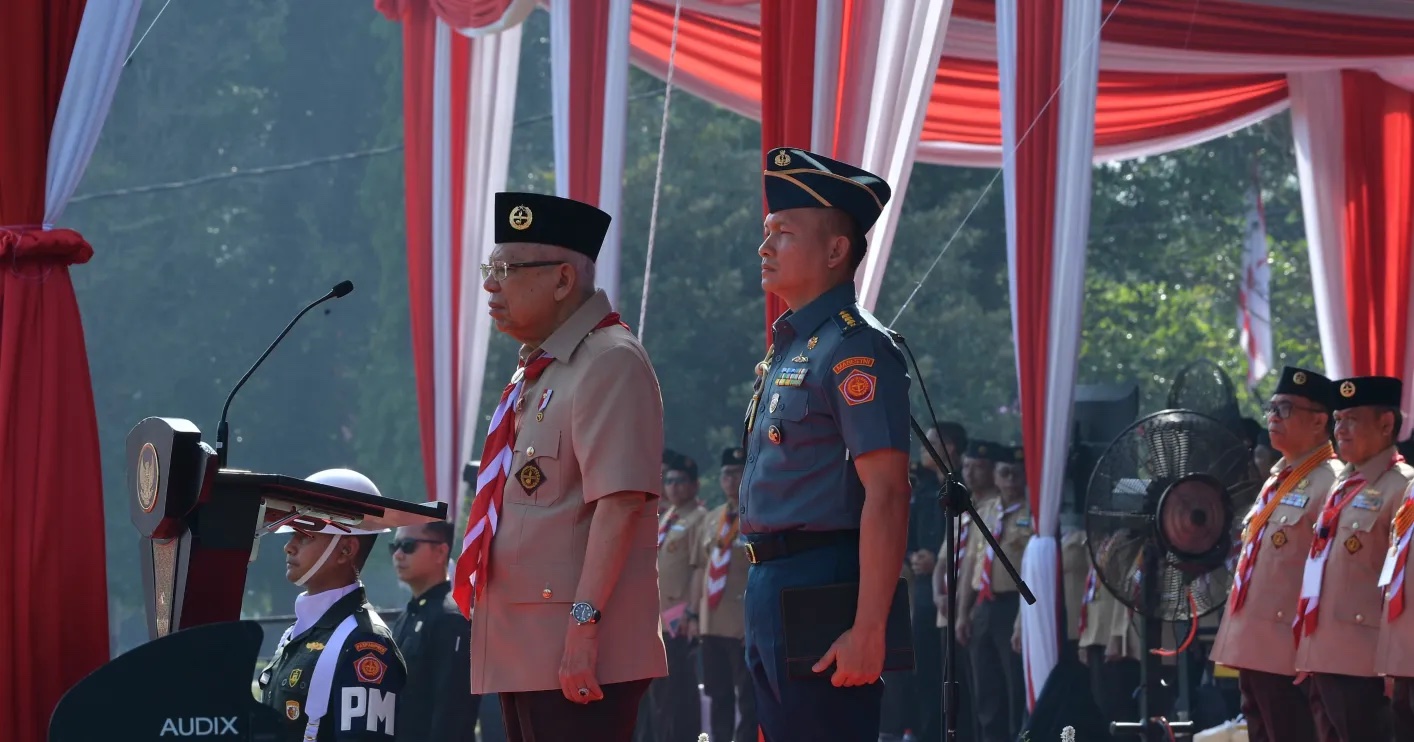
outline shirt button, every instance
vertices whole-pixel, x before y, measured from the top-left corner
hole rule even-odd
[[[535,455],[535,450],[534,446],[527,447],[526,454],[527,458],[533,458]]]
[[[1361,614],[1356,614],[1355,617],[1356,622],[1363,622],[1363,615]]]
[[[739,508],[739,514],[744,515],[746,511],[744,506]]]
[[[1278,522],[1283,524],[1287,523],[1287,516],[1281,516]]]
[[[1280,610],[1279,609],[1276,613],[1276,619],[1280,619],[1284,618],[1284,612]]]
[[[1351,528],[1354,529],[1358,529],[1359,527],[1359,523],[1357,522],[1352,522],[1351,524]]]

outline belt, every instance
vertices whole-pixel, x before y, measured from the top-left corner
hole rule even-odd
[[[858,543],[860,535],[860,530],[804,531],[797,530],[749,536],[745,549],[748,561],[752,564],[758,564],[814,549],[844,543]]]

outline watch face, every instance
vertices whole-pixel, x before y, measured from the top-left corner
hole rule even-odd
[[[577,603],[572,606],[572,615],[578,622],[585,623],[593,620],[594,609],[587,603]]]

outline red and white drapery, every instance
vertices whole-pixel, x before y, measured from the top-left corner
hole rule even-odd
[[[449,503],[449,519],[456,520],[462,468],[473,456],[490,325],[480,294],[479,264],[486,260],[493,245],[494,226],[490,220],[492,195],[505,187],[519,67],[521,26],[512,24],[493,33],[482,32],[529,13],[534,4],[516,0],[479,15],[451,0],[379,0],[377,7],[386,16],[403,24],[405,185],[410,311],[425,481],[429,498]],[[467,25],[477,18],[487,22],[485,28]]]
[[[1079,330],[1091,162],[1149,155],[1201,143],[1293,107],[1322,338],[1330,373],[1397,373],[1410,366],[1408,226],[1409,165],[1407,88],[1414,79],[1414,9],[1380,0],[1352,9],[1337,0],[1204,0],[1105,0],[1096,8],[1065,0],[944,0],[926,3],[683,0],[674,82],[694,94],[762,121],[763,147],[808,146],[887,174],[897,194],[871,238],[872,261],[859,274],[865,305],[875,302],[912,159],[941,164],[1005,167],[1015,339],[1037,538],[1022,564],[1040,600],[1022,614],[1029,691],[1034,698],[1056,659],[1058,640],[1059,559],[1055,541]],[[587,193],[617,217],[619,180],[605,174],[623,149],[605,136],[606,118],[621,110],[595,71],[578,84],[578,66],[622,70],[609,48],[625,0],[592,0],[585,26],[558,20],[557,89],[557,179],[566,194]],[[670,0],[636,0],[630,9],[628,54],[633,63],[661,77],[666,71],[673,13]],[[431,426],[428,362],[418,362],[425,449],[443,444]],[[426,348],[433,321],[414,312],[415,342]],[[575,30],[603,44],[583,54]],[[602,163],[579,166],[598,142]],[[409,214],[431,198],[415,198],[409,182]],[[767,322],[783,309],[767,296]],[[464,393],[454,410],[475,410]],[[1365,151],[1359,144],[1374,140],[1385,149]],[[607,250],[617,273],[617,240]],[[414,284],[414,304],[427,301]],[[552,13],[565,1],[548,0]]]
[[[94,250],[79,233],[59,227],[65,206],[81,179],[107,115],[140,6],[139,0],[51,0],[47,2],[0,3],[0,23],[7,40],[0,48],[0,100],[6,101],[6,114],[0,117],[0,283],[0,520],[10,531],[0,555],[7,610],[0,615],[0,634],[8,638],[9,653],[0,676],[0,716],[11,739],[45,739],[53,707],[68,688],[109,658],[102,482],[94,401],[80,315],[68,267],[88,261]]]

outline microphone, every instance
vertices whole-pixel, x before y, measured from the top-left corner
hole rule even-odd
[[[288,324],[258,359],[241,378],[231,391],[225,401],[217,428],[216,447],[218,468],[225,469],[228,459],[228,442],[229,432],[227,416],[230,405],[236,394],[298,321],[310,310],[328,300],[343,297],[351,293],[354,287],[352,281],[344,280],[335,285],[328,293],[304,307]]]

